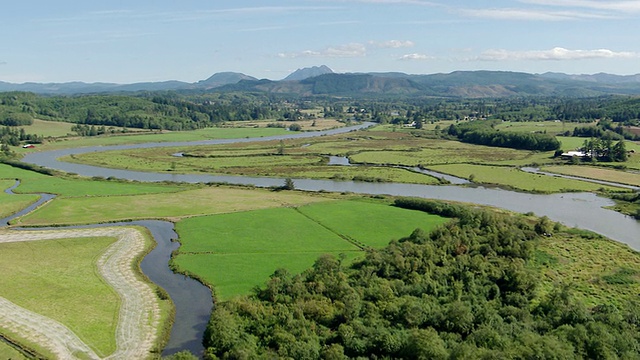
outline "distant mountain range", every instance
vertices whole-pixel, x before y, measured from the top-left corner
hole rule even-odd
[[[582,97],[615,94],[640,95],[640,74],[625,76],[601,73],[592,75],[571,75],[560,73],[533,74],[517,72],[493,71],[458,71],[446,74],[414,75],[394,72],[382,73],[335,73],[325,65],[314,67],[299,69],[280,81],[262,80],[241,73],[231,72],[217,73],[207,79],[192,83],[176,81],[152,82],[127,84],[71,82],[67,83],[31,83],[15,84],[0,81],[0,92],[15,91],[23,91],[44,94],[78,94],[149,91],[215,91],[219,92],[238,91],[267,92],[283,94],[366,97],[405,96],[482,97],[538,96],[561,96]]]

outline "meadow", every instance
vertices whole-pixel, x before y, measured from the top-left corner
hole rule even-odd
[[[0,295],[18,305],[63,323],[71,329],[100,355],[105,356],[116,350],[114,333],[117,325],[120,300],[114,290],[108,286],[97,272],[95,263],[96,259],[115,240],[111,238],[75,238],[69,239],[25,242],[0,244],[0,271],[3,275],[0,279]]]
[[[392,240],[407,236],[417,227],[428,231],[448,220],[443,218],[419,212],[392,207],[386,203],[366,201],[334,201],[307,205],[296,208],[278,208],[190,218],[179,221],[175,226],[182,246],[172,261],[173,266],[180,271],[197,277],[212,286],[218,300],[225,300],[238,295],[246,295],[256,286],[263,284],[276,269],[283,268],[292,273],[298,273],[311,266],[320,255],[329,254],[344,258],[345,263],[349,263],[363,254],[362,249],[384,247]]]

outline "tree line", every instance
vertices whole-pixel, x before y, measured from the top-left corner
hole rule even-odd
[[[385,359],[400,358],[423,359],[476,359],[517,358],[524,359],[635,358],[640,350],[640,307],[635,303],[622,307],[604,303],[588,310],[573,294],[571,287],[560,284],[544,295],[539,295],[540,279],[529,264],[535,256],[535,242],[538,237],[557,230],[558,226],[544,217],[533,224],[518,217],[425,200],[401,199],[394,205],[456,217],[445,225],[428,234],[418,229],[409,236],[393,242],[382,250],[367,250],[365,258],[347,267],[342,259],[327,255],[319,258],[311,269],[296,275],[280,270],[276,271],[264,286],[255,289],[252,295],[216,304],[205,333],[205,359],[291,358],[296,359]]]
[[[499,131],[493,128],[491,121],[475,121],[450,125],[446,133],[450,136],[454,136],[460,141],[474,144],[519,149],[542,151],[550,151],[559,149],[561,144],[553,135],[538,133],[525,133],[519,132]]]

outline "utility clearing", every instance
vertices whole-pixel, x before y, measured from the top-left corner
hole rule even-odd
[[[104,359],[139,359],[148,358],[156,343],[161,314],[159,300],[151,286],[140,279],[134,270],[135,259],[145,250],[145,239],[142,233],[135,228],[117,227],[104,227],[106,228],[23,231],[0,230],[0,243],[49,240],[56,239],[100,237],[113,237],[117,239],[97,260],[97,269],[106,282],[115,290],[121,300],[116,335],[117,350]],[[57,359],[101,359],[98,355],[70,329],[61,323],[21,307],[0,296],[0,327],[5,329],[29,342],[37,344],[54,355]]]

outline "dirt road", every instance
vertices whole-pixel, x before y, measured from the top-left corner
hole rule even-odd
[[[135,265],[134,260],[144,249],[144,235],[134,228],[116,227],[107,228],[23,231],[0,230],[0,242],[42,241],[52,239],[94,237],[114,237],[119,239],[108,248],[98,260],[97,265],[99,272],[105,280],[119,294],[121,301],[118,326],[115,334],[117,347],[116,351],[104,359],[141,359],[148,358],[155,342],[160,321],[159,300],[150,286],[139,279],[134,270]],[[63,324],[18,306],[0,296],[0,326],[29,340],[40,345],[50,351],[59,359],[100,359],[93,350]]]

